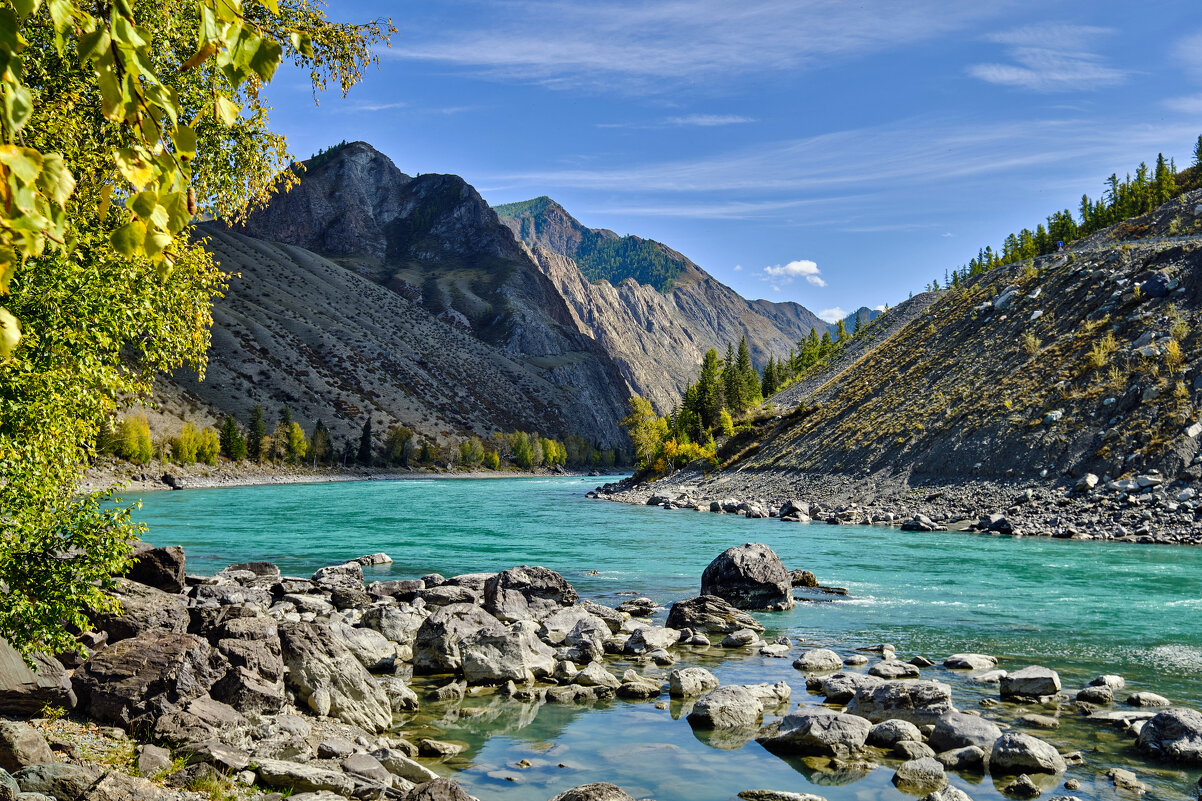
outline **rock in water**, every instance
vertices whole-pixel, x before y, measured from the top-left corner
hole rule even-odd
[[[775,552],[765,544],[750,543],[728,549],[711,562],[702,574],[701,595],[714,595],[724,599],[740,609],[761,609],[770,610],[789,609],[794,605],[791,576]]]
[[[550,801],[634,801],[634,799],[615,785],[609,783],[602,782],[578,786],[553,797]]]
[[[462,670],[462,660],[459,644],[466,637],[484,629],[501,636],[506,629],[501,622],[483,609],[472,604],[458,603],[441,607],[423,621],[415,636],[413,648],[413,664],[415,673],[454,673]]]
[[[487,580],[484,585],[484,605],[487,611],[502,621],[511,622],[519,620],[542,620],[562,608],[576,603],[579,599],[575,589],[558,573],[543,567],[519,566],[499,573]]]
[[[791,712],[778,722],[764,728],[755,739],[773,753],[830,756],[845,758],[857,754],[864,746],[872,724],[863,718],[826,709],[800,709]]]
[[[505,631],[482,629],[464,638],[459,644],[463,673],[468,682],[498,685],[510,681],[527,684],[538,678],[548,676],[554,671],[556,663],[554,652],[536,637],[534,622],[524,619],[513,624]]]
[[[669,675],[669,692],[672,697],[692,697],[699,696],[718,687],[720,682],[710,671],[700,667],[688,667],[676,670]]]
[[[792,664],[796,670],[821,672],[828,671],[839,671],[843,666],[843,661],[839,655],[830,649],[812,649],[805,652]]]
[[[1056,671],[1040,666],[1030,666],[1018,671],[1010,673],[1000,679],[1001,692],[1002,698],[1036,698],[1054,695],[1062,689],[1060,679]]]
[[[444,777],[435,779],[419,785],[402,797],[404,801],[480,801],[474,797],[467,794],[453,779]]]
[[[990,772],[994,775],[1015,775],[1029,773],[1062,773],[1066,768],[1065,761],[1053,746],[1042,740],[1026,734],[1010,732],[1004,734],[994,742],[989,762]]]
[[[1003,734],[997,725],[979,716],[953,711],[942,715],[935,723],[930,738],[930,745],[938,752],[950,751],[974,745],[986,752],[991,750],[995,741]]]
[[[946,785],[948,781],[943,766],[935,759],[930,756],[918,759],[910,760],[905,762],[897,768],[892,780],[895,785],[904,792],[916,795],[935,791],[940,789]]]
[[[1174,708],[1159,713],[1145,723],[1140,731],[1137,741],[1139,750],[1152,756],[1169,761],[1198,765],[1202,765],[1202,714],[1194,710]]]
[[[279,628],[284,663],[288,669],[287,684],[297,695],[298,703],[303,703],[317,715],[334,717],[372,732],[385,731],[392,723],[391,704],[385,692],[348,649],[338,641],[326,626],[314,623],[287,623]]]
[[[738,686],[728,686],[715,689],[702,697],[696,704],[688,716],[689,723],[698,728],[748,728],[758,726],[762,719],[764,708],[760,700],[746,688]]]
[[[847,707],[847,712],[877,723],[890,719],[905,720],[920,726],[935,723],[943,714],[954,710],[951,701],[951,688],[946,684],[934,681],[916,680],[884,681],[876,685],[866,685],[859,687]]]
[[[745,629],[760,632],[765,629],[754,617],[736,608],[730,603],[722,598],[714,595],[702,595],[693,598],[677,602],[672,605],[667,621],[667,627],[682,630],[686,628],[713,634],[728,634]]]

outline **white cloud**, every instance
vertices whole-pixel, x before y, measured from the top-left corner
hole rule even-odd
[[[473,21],[470,27],[429,26],[429,38],[414,37],[380,53],[382,57],[426,61],[457,67],[488,77],[567,89],[585,86],[608,91],[667,93],[683,83],[723,80],[741,75],[826,67],[835,59],[869,55],[938,37],[999,13],[996,4],[963,3],[958,0],[912,0],[906,3],[848,3],[837,0],[744,0],[664,0],[650,4],[641,0],[614,0],[604,3],[549,3],[542,0],[513,0],[501,4],[487,0],[448,0],[443,6],[458,19]]]
[[[992,35],[988,40],[1006,46],[1005,52],[1012,63],[983,63],[970,66],[967,71],[972,76],[991,83],[1039,92],[1086,91],[1122,83],[1127,78],[1127,71],[1106,65],[1103,56],[1090,49],[1096,40],[1112,34],[1113,30],[1097,27],[1059,24],[1030,26]]]
[[[876,311],[884,313],[886,310],[886,304],[880,304],[872,308]]]
[[[952,238],[954,235],[950,232],[946,232],[942,234],[941,233],[941,237],[946,238]]]
[[[818,312],[817,316],[821,319],[829,323],[834,323],[846,317],[848,313],[839,307],[833,307]]]
[[[751,123],[757,121],[752,118],[736,115],[698,114],[692,114],[684,116],[671,117],[666,120],[669,125],[682,126],[713,127]]]
[[[805,280],[813,285],[820,287],[824,287],[827,285],[824,279],[817,275],[806,275]]]
[[[336,107],[342,110],[350,112],[377,112],[404,108],[409,105],[405,102],[396,101],[398,102],[371,103],[361,102],[348,102]]]
[[[1177,59],[1182,65],[1190,77],[1197,81],[1202,82],[1202,30],[1180,40],[1174,48],[1174,53]]]
[[[769,282],[772,289],[779,292],[783,286],[789,285],[797,278],[803,278],[809,283],[815,286],[826,287],[826,282],[820,275],[820,271],[816,263],[810,260],[796,260],[783,265],[769,266],[764,268],[762,279]]]
[[[743,269],[742,265],[735,265],[733,269],[737,272],[742,270]]]
[[[1202,95],[1189,96],[1165,99],[1164,105],[1172,110],[1187,114],[1202,114]]]

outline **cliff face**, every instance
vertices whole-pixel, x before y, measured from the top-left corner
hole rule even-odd
[[[227,297],[217,304],[208,379],[201,384],[180,375],[179,382],[218,410],[244,414],[256,401],[275,407],[287,401],[303,423],[321,417],[337,434],[357,430],[369,413],[380,431],[395,420],[444,441],[460,434],[522,429],[557,436],[578,435],[604,447],[622,447],[626,441],[617,421],[625,414],[628,388],[614,362],[593,339],[579,331],[562,296],[473,188],[455,175],[407,176],[365,143],[353,143],[313,160],[297,187],[276,197],[235,232],[213,223],[197,227],[225,269],[236,274]]]
[[[618,365],[633,391],[649,399],[663,413],[679,402],[686,384],[694,378],[705,351],[714,347],[723,353],[727,344],[746,336],[755,365],[762,366],[770,357],[783,358],[813,327],[824,331],[828,325],[800,304],[746,300],[676,251],[651,240],[618,236],[611,231],[586,228],[551,199],[542,198],[497,208],[503,222],[533,251],[536,262],[567,302],[577,327],[601,344]],[[588,273],[605,275],[613,280],[589,280]]]

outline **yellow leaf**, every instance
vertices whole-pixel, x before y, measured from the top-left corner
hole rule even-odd
[[[115,163],[121,173],[135,189],[141,191],[154,175],[150,164],[131,148],[122,148],[113,152]]]
[[[214,54],[217,49],[217,45],[212,42],[206,42],[200,49],[181,65],[180,70],[182,71],[194,68],[200,65]]]
[[[18,320],[5,308],[0,308],[0,359],[7,360],[18,345],[21,337],[21,333]]]
[[[237,120],[240,109],[239,105],[220,95],[216,96],[216,109],[218,117],[228,126],[233,126]]]

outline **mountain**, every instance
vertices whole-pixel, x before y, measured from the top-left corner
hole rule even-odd
[[[447,443],[466,433],[486,435],[494,430],[534,430],[558,438],[577,434],[605,448],[621,447],[626,439],[617,422],[625,413],[627,388],[613,361],[595,341],[580,332],[562,296],[474,189],[456,175],[407,176],[367,144],[356,141],[309,161],[297,187],[279,194],[235,231],[213,222],[196,229],[226,271],[236,273],[225,298],[218,300],[206,381],[176,376],[186,390],[215,409],[245,418],[250,407],[260,401],[270,413],[285,402],[306,426],[321,417],[337,436],[352,436],[370,414],[378,434],[396,421]]]
[[[678,403],[688,382],[694,379],[705,351],[713,347],[724,353],[727,344],[746,336],[755,365],[762,366],[770,357],[783,358],[813,327],[824,331],[828,325],[800,304],[745,299],[679,253],[656,241],[583,226],[554,200],[544,197],[494,208],[501,219],[530,250],[536,262],[566,300],[577,329],[596,340],[615,361],[632,390],[666,412]]]
[[[864,306],[842,318],[846,331],[851,333],[855,331],[858,325],[863,326],[871,322],[877,318],[883,313],[879,310]],[[837,323],[828,325],[828,329],[833,333],[837,330]]]

